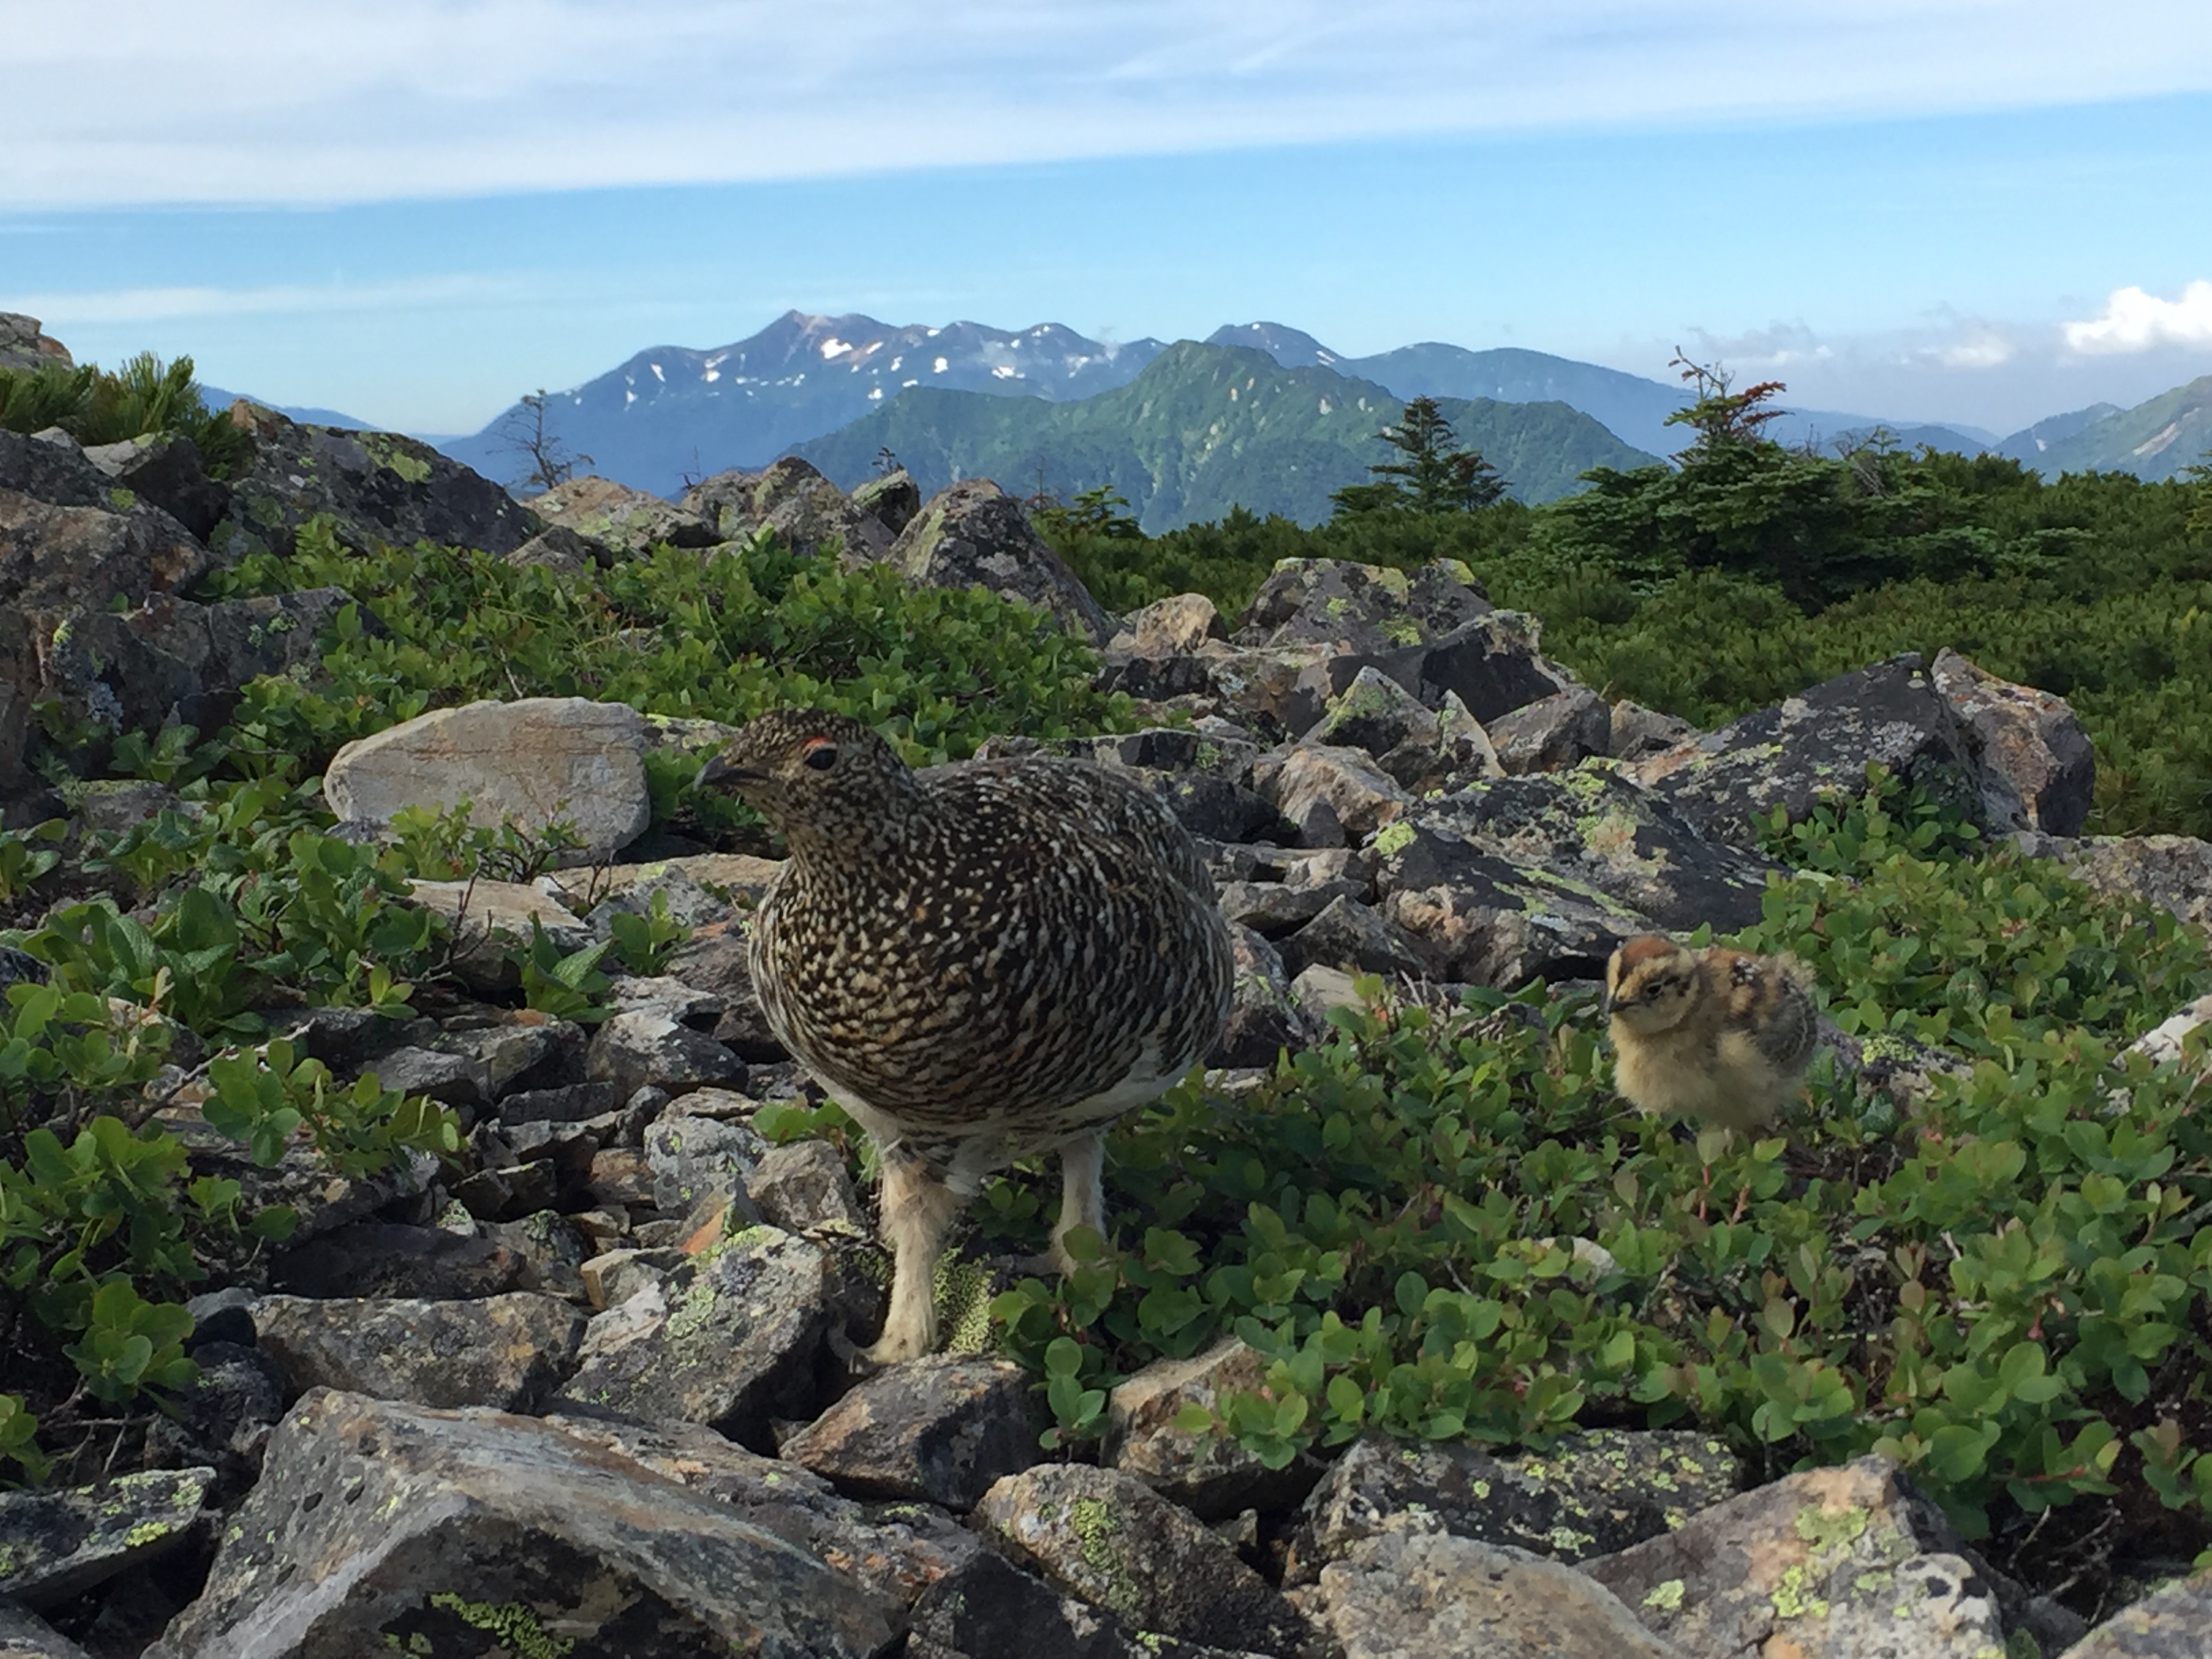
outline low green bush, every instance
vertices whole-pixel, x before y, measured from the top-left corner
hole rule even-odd
[[[227,478],[246,454],[246,436],[220,411],[208,410],[195,380],[192,359],[184,356],[165,365],[154,353],[141,353],[112,373],[91,365],[47,364],[33,369],[0,369],[0,427],[27,434],[58,425],[85,446],[104,445],[156,434],[173,433],[191,439],[210,477]]]

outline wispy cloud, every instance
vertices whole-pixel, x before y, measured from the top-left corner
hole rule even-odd
[[[823,0],[803,8],[742,0],[111,0],[96,30],[69,7],[32,8],[9,23],[10,95],[0,106],[0,209],[189,201],[331,202],[617,185],[737,180],[1407,135],[2032,106],[2212,89],[2212,7],[2189,0],[1381,0],[1349,15],[1338,0]]]
[[[2062,329],[2067,348],[2082,355],[2135,354],[2162,347],[2212,345],[2212,280],[2190,282],[2177,300],[2166,300],[2131,284],[2112,292],[2100,315],[2087,320],[2066,322]]]
[[[525,280],[467,273],[356,284],[289,284],[240,288],[182,286],[8,295],[10,305],[58,327],[155,323],[189,319],[369,312],[387,313],[513,301],[526,293]]]

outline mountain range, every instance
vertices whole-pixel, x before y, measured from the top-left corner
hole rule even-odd
[[[1404,401],[1393,389],[1316,364],[1286,368],[1265,350],[1183,341],[1165,349],[1125,386],[1066,403],[917,386],[836,433],[797,446],[794,452],[848,489],[866,477],[888,449],[928,493],[963,477],[987,476],[1015,492],[1044,491],[1064,498],[1101,485],[1120,491],[1147,532],[1221,518],[1235,505],[1313,523],[1329,515],[1331,491],[1366,478],[1368,465],[1389,454],[1376,434],[1400,414]],[[1437,400],[1463,443],[1483,453],[1524,501],[1550,501],[1578,487],[1578,474],[1593,466],[1636,467],[1657,459],[1625,444],[1595,419],[1559,401],[1524,403],[1446,398]]]

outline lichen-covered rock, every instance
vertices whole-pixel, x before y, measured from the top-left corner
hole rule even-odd
[[[0,312],[0,369],[32,370],[52,365],[72,367],[72,356],[60,341],[45,334],[40,319],[22,313]]]
[[[252,456],[233,481],[229,507],[210,542],[226,563],[258,549],[289,556],[300,528],[309,518],[326,514],[341,544],[359,551],[380,544],[404,546],[420,541],[473,548],[502,556],[528,541],[541,527],[538,519],[498,486],[421,441],[395,434],[357,431],[296,422],[270,409],[240,400],[228,416],[252,439]]]
[[[259,1346],[278,1364],[296,1394],[320,1386],[438,1407],[477,1406],[520,1413],[531,1411],[573,1370],[586,1325],[585,1316],[572,1304],[542,1294],[515,1292],[460,1302],[376,1298],[317,1299],[281,1295],[261,1297],[251,1310]]]
[[[828,1142],[809,1139],[772,1147],[763,1153],[745,1181],[746,1189],[766,1222],[788,1231],[799,1232],[833,1222],[859,1227],[865,1218],[843,1157]]]
[[[1559,771],[1589,757],[1607,756],[1612,741],[1612,713],[1607,703],[1586,688],[1574,685],[1488,721],[1486,730],[1503,770],[1511,775]]]
[[[1548,775],[1501,779],[1476,783],[1443,799],[1414,808],[1409,821],[1436,834],[1450,836],[1523,872],[1540,872],[1561,882],[1592,890],[1644,919],[1657,931],[1688,931],[1706,921],[1723,933],[1758,923],[1765,880],[1776,866],[1758,854],[1708,840],[1666,800],[1627,781],[1616,769],[1602,764]]]
[[[904,467],[896,467],[887,472],[879,473],[862,482],[850,492],[849,501],[855,510],[878,520],[894,538],[921,510],[921,498],[917,483]]]
[[[1231,922],[1231,931],[1235,970],[1230,1016],[1205,1063],[1211,1066],[1273,1066],[1282,1048],[1304,1047],[1310,1035],[1304,1018],[1291,994],[1290,980],[1279,952],[1264,938],[1251,929]]]
[[[668,1281],[592,1320],[578,1368],[557,1397],[585,1407],[601,1407],[641,1419],[700,1423],[742,1443],[763,1443],[769,1418],[805,1413],[839,1287],[825,1252],[813,1243],[763,1225],[740,1233],[711,1249]]]
[[[994,1482],[1039,1462],[1042,1427],[1027,1373],[1012,1361],[981,1355],[938,1354],[890,1366],[864,1381],[805,1428],[782,1443],[780,1455],[828,1479],[842,1491],[860,1498],[927,1500],[956,1510],[969,1510]]]
[[[1756,845],[1759,819],[1783,806],[1793,821],[1807,816],[1822,795],[1863,793],[1868,765],[1879,762],[1902,785],[1923,787],[1936,799],[1988,826],[1979,770],[1956,712],[1936,688],[1917,653],[1907,653],[1835,678],[1629,767],[1631,776],[1659,793],[1708,837],[1739,845]]]
[[[1959,714],[1980,772],[1984,822],[1996,830],[2023,829],[2060,836],[2078,836],[2094,799],[2095,755],[2090,739],[2065,700],[2051,693],[2002,680],[1949,648],[1941,651],[1928,672],[1936,690]]]
[[[642,758],[646,743],[643,719],[626,705],[575,697],[531,697],[507,702],[484,701],[432,711],[340,748],[324,775],[324,791],[332,810],[341,819],[386,827],[405,807],[449,810],[468,801],[471,823],[495,828],[510,817],[526,832],[540,832],[562,821],[572,825],[583,843],[571,860],[602,861],[643,832],[652,814]]]
[[[1345,844],[1346,837],[1355,842],[1401,816],[1413,803],[1404,788],[1377,769],[1373,759],[1361,750],[1316,744],[1296,746],[1264,756],[1255,768],[1255,785],[1289,823],[1302,829],[1301,843],[1310,847]],[[1321,808],[1338,832],[1334,839],[1318,837],[1314,830]]]
[[[91,1659],[84,1649],[58,1632],[27,1610],[0,1604],[0,1659]]]
[[[280,1290],[303,1297],[455,1299],[496,1296],[519,1288],[524,1264],[513,1253],[482,1238],[459,1237],[437,1228],[363,1220],[336,1228],[321,1236],[278,1250],[274,1265],[274,1281]]]
[[[410,895],[414,902],[440,912],[447,918],[455,941],[454,968],[471,988],[488,992],[513,988],[518,973],[507,952],[532,943],[534,928],[543,930],[550,944],[564,956],[586,948],[593,941],[591,928],[555,898],[532,886],[479,879],[472,881],[410,880]]]
[[[563,1654],[569,1659],[707,1659],[738,1650],[765,1659],[871,1659],[893,1641],[898,1604],[611,1444],[578,1437],[548,1422],[483,1411],[441,1412],[320,1390],[305,1398],[273,1437],[264,1476],[226,1534],[203,1595],[175,1620],[148,1659],[305,1659],[310,1656],[393,1652]]]
[[[1230,1435],[1194,1435],[1177,1425],[1177,1414],[1189,1406],[1212,1410],[1231,1394],[1265,1394],[1267,1361],[1241,1340],[1231,1337],[1188,1360],[1155,1360],[1114,1389],[1109,1397],[1107,1462],[1139,1480],[1206,1521],[1222,1520],[1249,1508],[1273,1510],[1298,1501],[1321,1473],[1319,1466],[1304,1458],[1273,1470]]]
[[[679,501],[684,509],[708,520],[719,539],[741,540],[763,529],[773,532],[785,546],[805,554],[838,547],[848,567],[883,557],[913,512],[894,526],[879,513],[848,497],[807,461],[786,456],[757,474],[736,470],[714,476],[688,489]],[[878,491],[872,501],[896,517],[900,506],[895,484],[888,492]]]
[[[1605,752],[1615,759],[1630,760],[1641,759],[1669,749],[1694,733],[1696,727],[1688,720],[1644,707],[1624,698],[1612,705],[1608,746]]]
[[[1321,720],[1300,738],[1301,744],[1357,748],[1378,759],[1409,743],[1435,748],[1439,741],[1438,717],[1398,684],[1370,665],[1360,668],[1351,684],[1330,700]]]
[[[1241,645],[1263,647],[1322,642],[1355,652],[1377,653],[1440,639],[1492,611],[1485,592],[1467,566],[1456,560],[1438,560],[1413,573],[1346,560],[1293,557],[1279,561],[1241,617],[1235,638]]]
[[[682,1097],[646,1131],[644,1151],[655,1175],[654,1206],[669,1214],[683,1214],[710,1197],[744,1201],[754,1170],[769,1150],[766,1140],[747,1122],[688,1113],[684,1109],[691,1097]]]
[[[1288,1602],[1238,1558],[1233,1545],[1132,1474],[1079,1465],[1054,1464],[1008,1476],[989,1489],[975,1509],[973,1525],[1039,1566],[1048,1581],[1145,1630],[1218,1646],[1238,1646],[1285,1656],[1304,1652],[1311,1632]]]
[[[1571,1564],[1619,1550],[1681,1525],[1690,1516],[1731,1496],[1741,1480],[1741,1466],[1723,1441],[1692,1432],[1600,1430],[1567,1435],[1547,1452],[1498,1455],[1467,1445],[1407,1443],[1378,1436],[1364,1437],[1335,1462],[1309,1497],[1291,1546],[1285,1582],[1311,1583],[1326,1565],[1394,1526],[1431,1530],[1522,1548]]]
[[[203,541],[208,538],[229,504],[229,487],[208,478],[198,447],[190,438],[178,432],[152,433],[116,443],[87,447],[84,457],[112,481],[113,485],[164,510]]]
[[[1686,1650],[1653,1637],[1614,1596],[1573,1569],[1519,1549],[1450,1535],[1396,1534],[1364,1540],[1346,1559],[1330,1565],[1321,1576],[1319,1625],[1335,1638],[1346,1659],[1690,1659],[1705,1650]]]
[[[747,935],[743,924],[734,921],[711,924],[696,930],[691,940],[679,947],[666,964],[667,975],[720,998],[724,1006],[710,1034],[747,1062],[776,1062],[788,1056],[771,1029],[752,981],[747,958]]]
[[[13,1601],[34,1608],[51,1607],[183,1543],[199,1516],[214,1471],[208,1467],[126,1474],[94,1486],[54,1490],[0,1492],[0,1603]]]
[[[612,551],[605,545],[563,526],[552,525],[504,556],[507,564],[520,568],[540,567],[567,574],[579,574],[587,569],[605,566],[612,562]]]
[[[483,1223],[483,1235],[513,1252],[524,1264],[518,1285],[522,1289],[580,1305],[586,1299],[580,1271],[590,1255],[590,1244],[570,1218],[549,1209],[536,1211],[518,1218]],[[568,1129],[574,1126],[546,1124],[547,1128]]]
[[[571,478],[531,498],[530,507],[550,526],[565,529],[627,557],[641,556],[658,544],[702,549],[723,539],[714,526],[700,515],[659,497],[597,476],[586,475]]]
[[[2066,873],[2104,894],[2139,899],[2165,909],[2183,921],[2201,928],[2212,928],[2212,842],[2185,836],[2160,835],[2142,836],[2094,836],[2069,841],[2022,836],[2022,842],[2034,854],[2058,858],[2066,866]]]
[[[1178,594],[1157,600],[1130,615],[1113,643],[1141,658],[1155,659],[1194,653],[1209,641],[1225,641],[1228,632],[1211,598],[1195,592]]]
[[[1061,1594],[989,1550],[981,1550],[915,1602],[903,1659],[1237,1659],[1231,1651],[1133,1629],[1114,1614]]]
[[[1623,939],[1650,929],[1649,919],[1603,893],[1591,881],[1528,866],[1473,844],[1447,821],[1431,821],[1425,815],[1387,826],[1371,842],[1376,908],[1415,941],[1431,978],[1514,989],[1533,979],[1601,979],[1607,957]]]
[[[745,1076],[745,1064],[725,1045],[657,1010],[644,1008],[618,1013],[602,1022],[594,1032],[585,1060],[587,1080],[610,1082],[626,1095],[642,1086],[658,1086],[677,1095],[708,1084],[727,1083],[741,1086]]]
[[[1030,603],[1052,613],[1069,633],[1097,646],[1105,643],[1113,630],[1109,619],[1077,577],[1030,526],[1020,502],[988,479],[957,482],[929,501],[882,556],[915,583],[939,587],[981,586]]]
[[[1958,1554],[1959,1542],[1937,1509],[1885,1460],[1868,1456],[1846,1465],[1793,1474],[1704,1510],[1672,1531],[1615,1553],[1584,1561],[1580,1568],[1619,1596],[1651,1632],[1694,1654],[1775,1652],[1785,1643],[1805,1659],[1856,1659],[1877,1652],[1904,1659],[1984,1659],[2007,1648],[1995,1585]]]
[[[2132,1604],[2100,1625],[2078,1643],[2066,1649],[2062,1659],[2202,1659],[2212,1633],[2212,1571],[2201,1571]]]
[[[1419,976],[1428,966],[1418,945],[1398,925],[1367,905],[1341,896],[1332,899],[1314,919],[1280,941],[1279,949],[1285,971],[1293,975],[1315,964],[1343,968],[1358,974]]]

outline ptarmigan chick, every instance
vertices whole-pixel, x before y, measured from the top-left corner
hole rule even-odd
[[[1789,956],[1756,956],[1718,947],[1696,951],[1656,934],[1630,939],[1608,962],[1605,1004],[1617,1056],[1616,1085],[1622,1095],[1647,1113],[1682,1113],[1745,1132],[1767,1123],[1802,1081],[1815,1048],[1816,1012],[1805,968]]]
[[[1049,1149],[1061,1153],[1065,1191],[1052,1259],[1067,1272],[1066,1234],[1079,1226],[1105,1231],[1101,1176],[1105,1132],[1115,1120],[1159,1097],[1206,1054],[1226,1022],[1234,975],[1231,946],[1207,870],[1182,824],[1144,787],[1090,763],[1037,757],[910,769],[876,732],[849,717],[811,711],[778,711],[751,722],[701,772],[700,783],[739,794],[784,835],[791,855],[754,915],[749,964],[774,1033],[872,1136],[882,1158],[882,1230],[895,1255],[890,1316],[869,1359],[884,1364],[928,1352],[936,1344],[933,1280],[951,1220],[990,1172]]]

